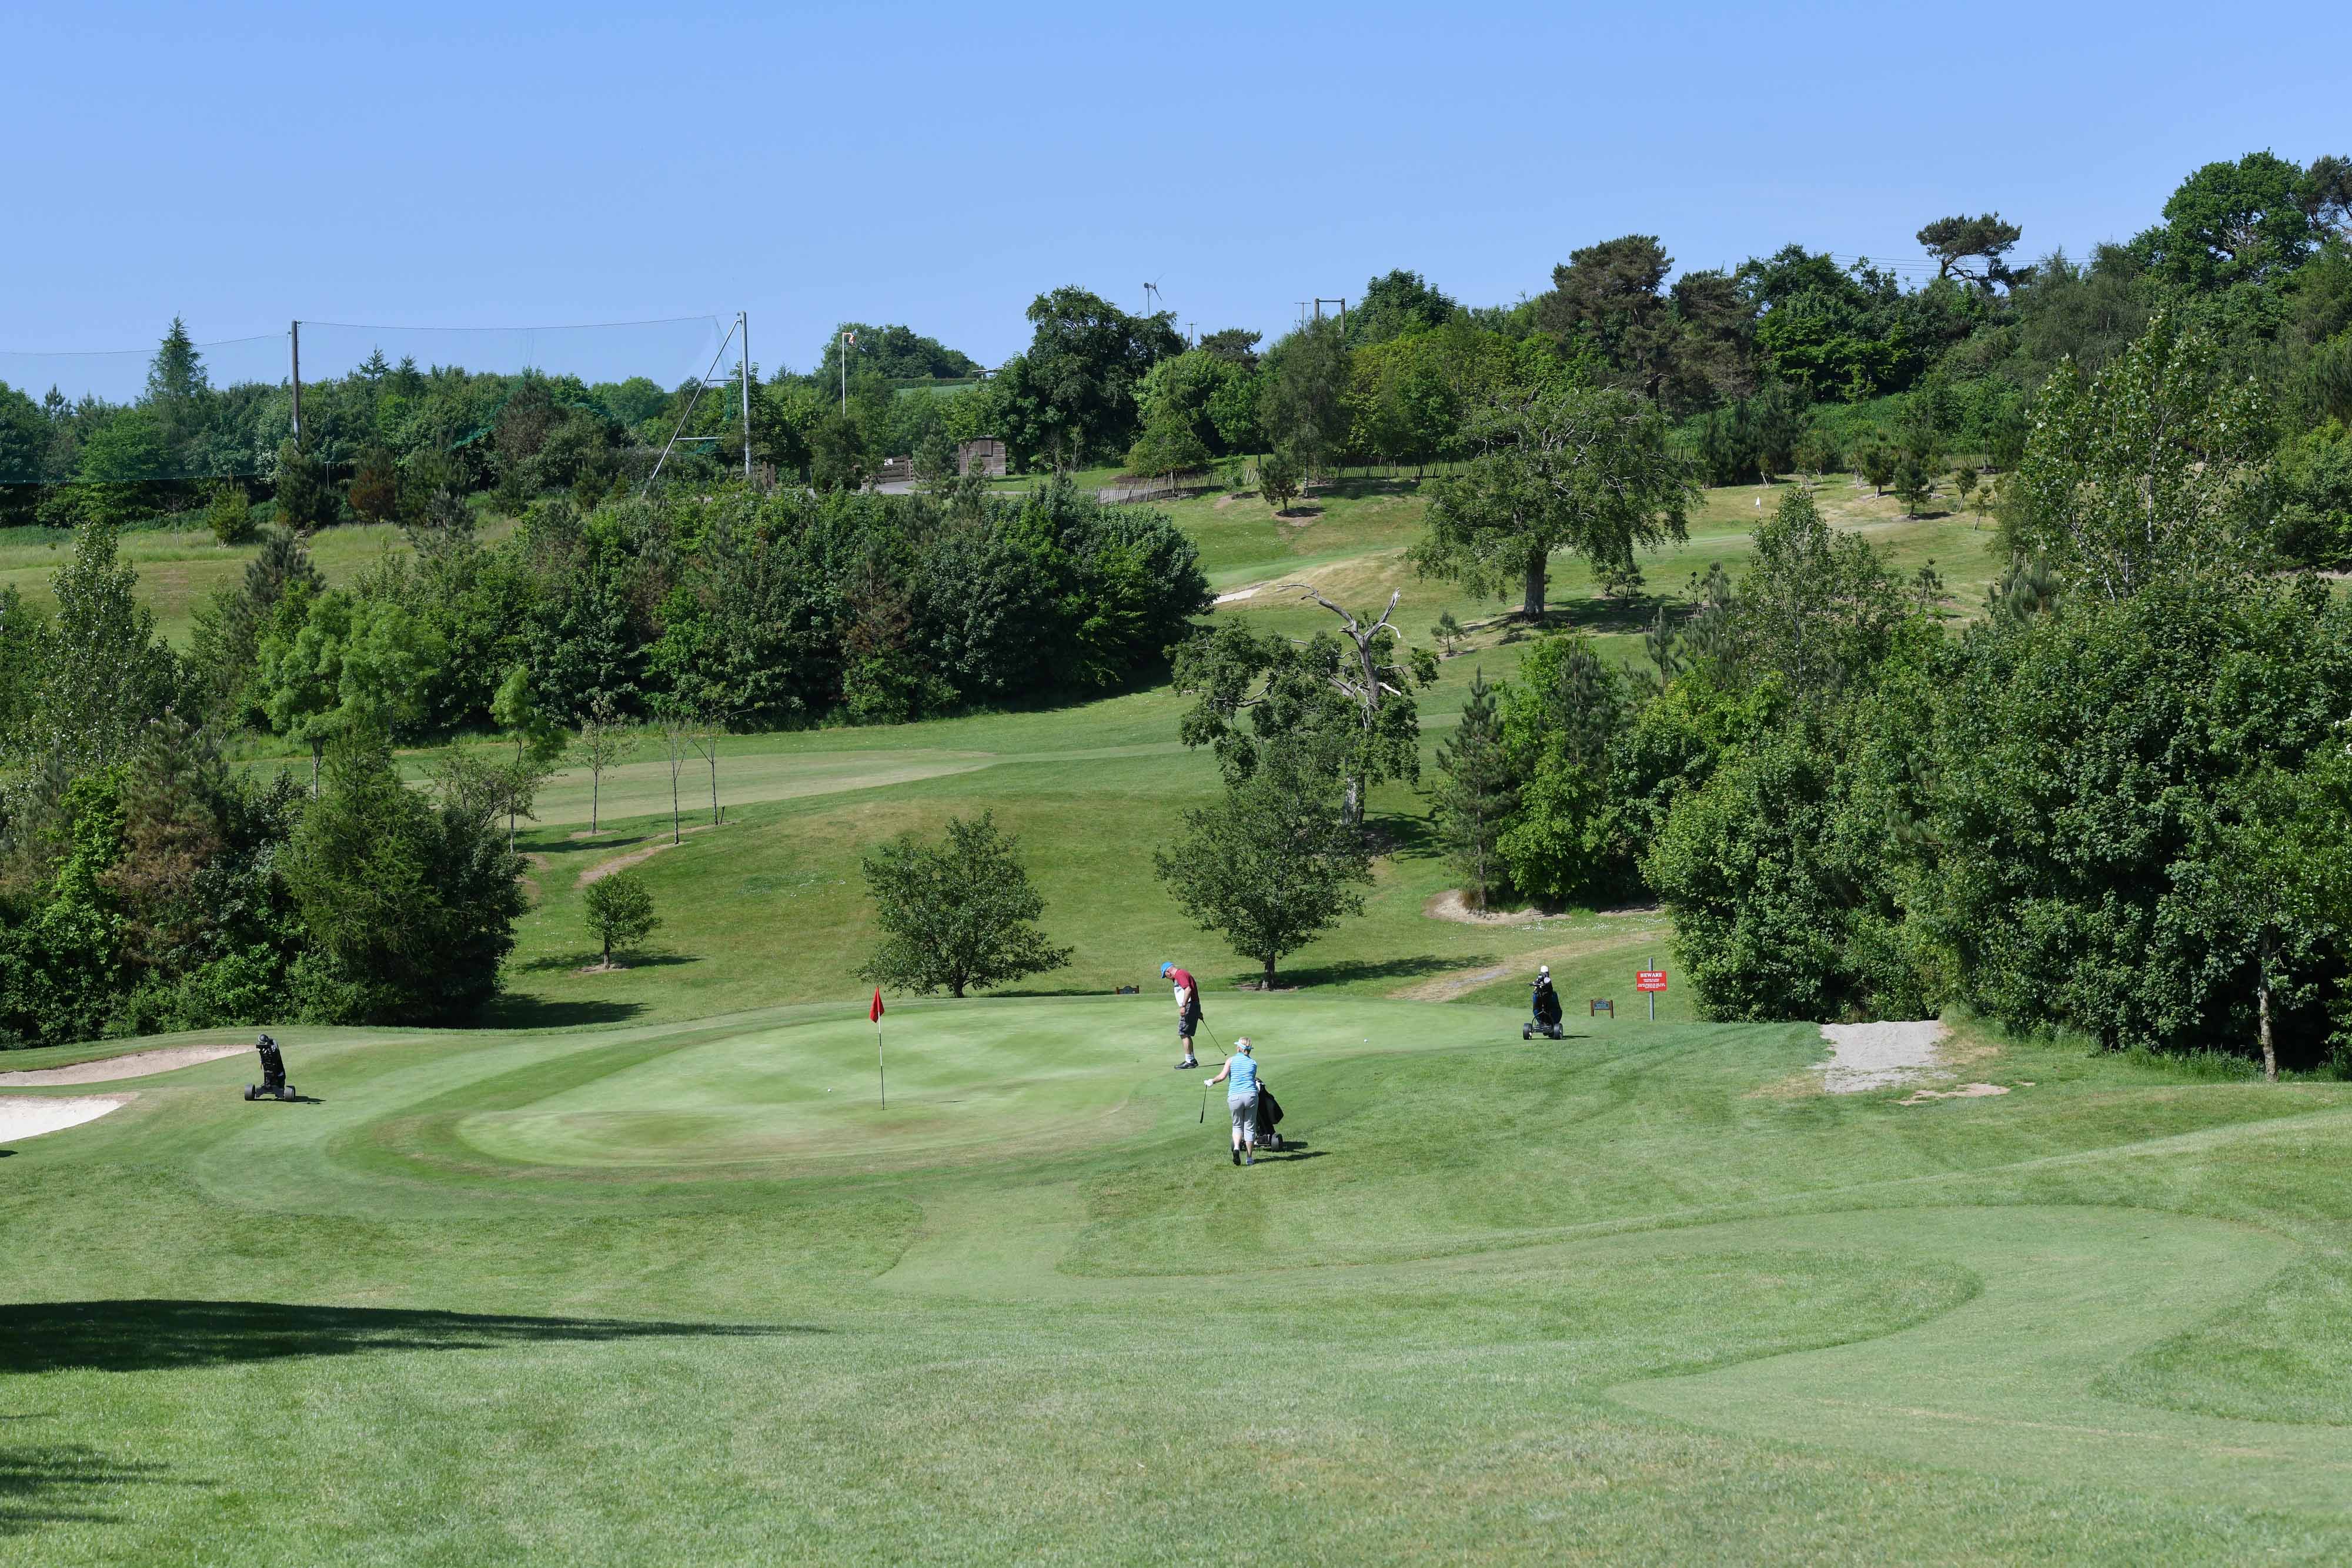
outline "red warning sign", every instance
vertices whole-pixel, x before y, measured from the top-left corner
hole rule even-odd
[[[1661,992],[1667,989],[1667,974],[1664,971],[1645,970],[1637,972],[1636,982],[1638,990],[1644,992]]]

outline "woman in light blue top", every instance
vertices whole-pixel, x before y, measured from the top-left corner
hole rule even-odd
[[[1237,1165],[1253,1165],[1260,1078],[1251,1041],[1246,1036],[1236,1039],[1234,1051],[1216,1076],[1204,1081],[1210,1086],[1230,1080],[1228,1102],[1232,1125],[1233,1162]]]

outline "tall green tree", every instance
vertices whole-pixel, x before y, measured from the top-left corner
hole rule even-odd
[[[1687,513],[1697,496],[1686,465],[1672,446],[1664,416],[1627,393],[1612,390],[1571,389],[1543,393],[1524,404],[1496,409],[1481,420],[1476,435],[1485,449],[1464,476],[1442,482],[1429,511],[1429,533],[1409,554],[1421,574],[1458,581],[1482,594],[1499,594],[1515,583],[1522,589],[1522,614],[1536,621],[1543,616],[1550,556],[1563,548],[1584,556],[1598,571],[1633,572],[1634,549],[1685,538]]]
[[[1175,689],[1196,699],[1180,724],[1180,737],[1189,747],[1209,746],[1230,780],[1249,777],[1268,749],[1307,731],[1322,737],[1340,788],[1343,820],[1360,824],[1369,789],[1384,779],[1419,779],[1419,721],[1412,693],[1434,684],[1438,661],[1428,650],[1411,649],[1391,620],[1399,595],[1376,617],[1350,612],[1302,585],[1289,585],[1339,618],[1339,629],[1304,640],[1257,634],[1243,623],[1225,624],[1182,645],[1172,664]]]
[[[1045,908],[1018,854],[1018,841],[998,831],[989,811],[973,820],[950,817],[943,841],[929,844],[909,832],[866,855],[861,867],[885,939],[859,972],[877,984],[923,995],[944,988],[955,998],[1066,966],[1071,949],[1054,946],[1035,923]]]
[[[154,614],[138,597],[136,570],[121,558],[117,533],[102,522],[89,522],[77,530],[72,559],[51,577],[57,609],[38,644],[38,676],[25,740],[27,758],[47,760],[68,774],[106,766],[127,758],[146,725],[176,704],[181,682],[180,662],[156,634]]]
[[[1256,422],[1265,439],[1295,456],[1310,476],[1319,475],[1347,453],[1351,434],[1348,401],[1352,378],[1349,349],[1336,317],[1307,323],[1276,344],[1267,358],[1266,378],[1256,406]]]
[[[1594,653],[1590,638],[1570,635],[1546,638],[1525,656],[1518,679],[1506,688],[1497,727],[1506,767],[1517,784],[1516,808],[1497,836],[1495,849],[1512,883],[1524,893],[1552,904],[1610,895],[1630,879],[1633,852],[1620,801],[1614,752],[1632,717],[1623,678]]]
[[[2143,234],[2133,243],[2167,279],[2195,289],[2222,289],[2242,283],[2263,284],[2301,267],[2316,248],[2312,211],[2306,206],[2306,172],[2264,150],[2203,165],[2184,180],[2163,207],[2164,225]]]
[[[1440,831],[1450,849],[1471,908],[1483,912],[1492,894],[1507,881],[1496,844],[1505,823],[1518,802],[1517,780],[1503,745],[1495,688],[1486,685],[1479,669],[1475,674],[1454,735],[1439,747],[1436,759],[1442,779],[1432,793]]]
[[[2213,336],[2174,312],[2160,313],[2142,337],[2094,380],[2063,363],[2042,392],[2033,435],[2003,496],[2014,497],[2009,531],[2015,552],[2049,560],[2071,586],[2109,601],[2130,597],[2164,573],[2230,572],[2253,566],[2254,483],[2271,442],[2267,404],[2259,385],[2230,373]]]
[[[335,523],[341,507],[321,464],[290,438],[281,444],[277,455],[273,486],[279,523],[300,537]]]
[[[1155,871],[1181,909],[1203,930],[1223,933],[1235,953],[1260,964],[1265,988],[1276,983],[1277,962],[1364,908],[1360,887],[1371,883],[1370,855],[1361,832],[1333,805],[1339,752],[1329,737],[1307,730],[1268,747],[1249,777],[1229,784],[1219,804],[1185,811],[1182,835],[1174,845],[1153,852]]]
[[[2021,237],[2021,229],[1994,213],[1970,217],[1964,214],[1943,217],[1924,225],[1915,237],[1937,264],[1940,278],[1958,278],[1986,289],[2023,280],[2004,260]]]
[[[601,966],[607,969],[617,967],[613,957],[615,947],[633,948],[661,925],[650,891],[638,873],[625,871],[603,877],[587,888],[582,898],[583,917],[592,935],[601,942]]]
[[[520,860],[503,844],[492,803],[469,791],[444,790],[437,800],[401,782],[383,733],[360,727],[338,737],[327,758],[324,788],[302,818],[284,857],[282,875],[318,951],[297,966],[296,988],[306,1013],[327,1022],[454,1023],[473,1016],[499,989],[501,967],[514,946],[514,925],[526,908]]]

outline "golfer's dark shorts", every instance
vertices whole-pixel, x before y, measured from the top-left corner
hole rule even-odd
[[[1254,1092],[1243,1098],[1229,1098],[1229,1107],[1234,1131],[1246,1141],[1254,1139],[1257,1114],[1258,1096]]]
[[[1184,1013],[1180,1019],[1179,1033],[1181,1039],[1191,1040],[1197,1034],[1202,1015],[1199,1009],[1195,1009]]]

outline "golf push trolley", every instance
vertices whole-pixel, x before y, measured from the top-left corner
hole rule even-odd
[[[268,1035],[258,1036],[257,1046],[262,1066],[263,1081],[258,1084],[248,1084],[243,1097],[249,1102],[266,1096],[284,1102],[299,1100],[297,1091],[287,1080],[284,1061],[278,1046]]]

